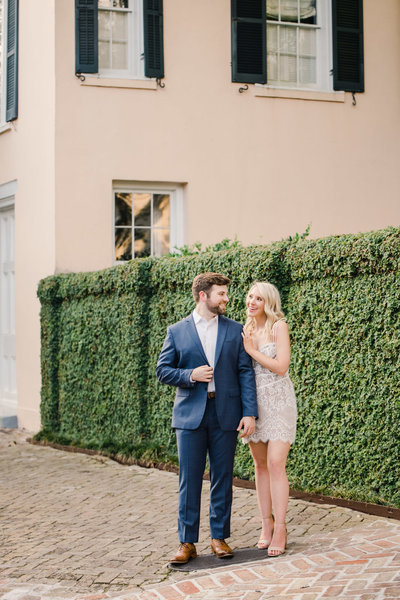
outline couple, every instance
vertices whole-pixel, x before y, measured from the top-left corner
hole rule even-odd
[[[157,376],[161,382],[177,387],[173,413],[172,426],[176,431],[179,461],[179,492],[178,531],[180,543],[177,553],[171,560],[171,564],[184,564],[197,555],[194,543],[198,541],[202,479],[208,453],[210,478],[210,510],[211,548],[218,558],[228,558],[234,556],[232,550],[224,540],[230,535],[233,466],[238,430],[243,442],[249,444],[255,465],[257,495],[262,521],[261,535],[257,545],[261,548],[268,548],[268,556],[277,556],[284,553],[286,545],[285,517],[287,508],[289,489],[285,468],[290,445],[294,442],[296,427],[296,400],[291,382],[287,373],[290,359],[290,347],[288,329],[281,310],[278,290],[271,283],[255,283],[248,293],[246,300],[248,318],[244,327],[239,323],[224,317],[228,296],[229,279],[220,273],[202,273],[193,280],[192,291],[196,307],[190,316],[169,327],[157,365]]]

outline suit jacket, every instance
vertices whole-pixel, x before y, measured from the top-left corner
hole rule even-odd
[[[208,363],[192,315],[168,328],[166,338],[156,368],[157,377],[161,382],[177,387],[173,411],[172,427],[182,429],[196,429],[200,425],[206,408],[208,383],[202,382],[190,382],[190,375],[194,368]],[[250,356],[245,352],[241,335],[242,324],[220,315],[219,318],[215,357],[214,374],[216,393],[216,408],[219,425],[223,431],[236,430],[242,416],[258,416],[254,370]]]

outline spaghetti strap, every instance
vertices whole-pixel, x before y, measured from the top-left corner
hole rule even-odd
[[[276,320],[272,327],[273,341],[276,345],[276,327],[275,327],[277,323],[281,321],[285,321],[285,319],[283,318]]]

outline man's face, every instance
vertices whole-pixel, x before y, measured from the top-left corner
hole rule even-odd
[[[210,312],[216,315],[223,315],[226,309],[226,305],[229,300],[228,295],[228,289],[226,285],[218,285],[214,284],[209,291],[207,296],[205,296],[205,302],[207,307]]]

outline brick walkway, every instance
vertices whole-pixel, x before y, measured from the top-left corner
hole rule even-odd
[[[242,599],[251,600],[313,600],[337,597],[353,600],[373,600],[400,598],[400,525],[398,521],[375,517],[337,507],[316,505],[298,500],[290,500],[288,516],[289,547],[285,556],[234,566],[227,563],[215,570],[187,573],[170,571],[166,562],[177,546],[176,529],[177,482],[176,474],[120,465],[105,458],[63,452],[26,443],[24,432],[0,431],[0,529],[0,597],[4,600],[99,600],[107,598],[114,600]],[[260,534],[255,492],[235,487],[231,545],[237,548],[252,547]],[[202,553],[209,553],[207,518],[209,484],[205,481],[201,536],[197,549]]]

